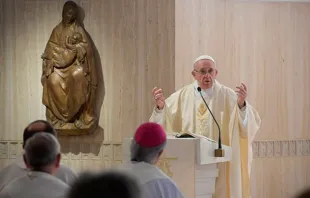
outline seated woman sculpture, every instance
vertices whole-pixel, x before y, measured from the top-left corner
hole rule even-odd
[[[46,107],[46,114],[47,120],[51,122],[60,133],[64,133],[76,135],[89,133],[96,127],[98,119],[94,111],[95,100],[97,81],[93,51],[90,41],[85,31],[77,19],[78,13],[78,5],[72,1],[67,1],[63,6],[62,20],[53,30],[49,39],[42,57],[43,61],[43,70],[41,80],[43,87],[43,103]]]

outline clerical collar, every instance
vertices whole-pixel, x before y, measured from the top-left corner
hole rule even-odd
[[[201,89],[201,92],[204,98],[210,98],[212,97],[213,89],[213,85],[212,87],[206,90]],[[195,94],[196,96],[200,96],[200,95],[197,89],[199,86],[197,81],[194,82]]]

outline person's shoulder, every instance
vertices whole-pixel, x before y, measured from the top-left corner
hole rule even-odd
[[[56,173],[56,177],[58,178],[67,184],[70,184],[70,186],[73,182],[77,177],[77,176],[76,172],[72,170],[72,169],[65,165],[61,164],[59,167],[59,168]]]
[[[25,182],[26,174],[26,173],[18,176],[16,174],[15,177],[10,177],[6,184],[2,187],[2,190],[0,187],[0,192],[1,190],[9,192],[15,192],[15,191],[20,189],[21,185],[22,187]]]
[[[7,166],[0,170],[0,180],[2,177],[2,175],[7,175],[10,170],[15,168],[18,167],[17,164],[13,163],[8,165]]]
[[[9,191],[5,188],[4,189],[0,189],[0,197],[3,198],[11,198],[12,197]]]
[[[2,188],[16,179],[22,176],[26,173],[26,170],[23,169],[19,167],[16,163],[12,163],[4,168],[0,171],[0,189],[2,189]]]
[[[59,169],[59,171],[66,173],[70,173],[71,174],[76,175],[76,174],[72,169],[67,166],[63,164],[60,164]]]
[[[155,183],[153,184],[158,183],[159,183],[163,185],[177,188],[177,187],[174,181],[172,180],[167,176],[168,177],[162,178],[154,179],[150,181],[148,182],[150,183]]]
[[[39,185],[43,185],[42,186],[38,191],[38,193],[43,195],[46,194],[47,191],[51,193],[45,197],[63,197],[67,192],[70,188],[70,186],[66,183],[60,179],[52,175],[48,174],[42,174],[36,180],[32,180],[34,181],[28,183],[28,186],[24,187],[24,191],[28,191],[28,189],[34,188]]]
[[[49,186],[55,188],[53,189],[58,189],[60,190],[69,188],[69,185],[60,179],[50,174],[43,174],[41,175],[40,175],[35,183],[35,184],[39,183],[43,183]]]
[[[192,83],[185,85],[181,88],[180,87],[179,91],[183,91],[189,89],[194,89],[195,88],[195,84],[193,81]]]
[[[53,185],[54,185],[62,189],[66,189],[69,188],[69,185],[63,181],[53,176],[53,177],[49,179],[52,181],[53,181]]]
[[[172,92],[171,96],[180,95],[190,90],[194,90],[194,84],[192,83],[185,85],[173,93]]]
[[[161,192],[159,193],[166,195],[172,194],[176,196],[172,196],[174,197],[183,197],[182,194],[175,183],[169,178],[161,178],[159,179],[155,179],[151,180],[145,184],[148,192],[152,193],[152,194]]]
[[[176,185],[174,181],[160,169],[158,167],[154,166],[152,166],[153,171],[151,172],[153,173],[152,176],[153,176],[152,179],[151,179],[146,183],[155,184],[164,184],[169,186],[169,185],[177,187],[176,186]]]

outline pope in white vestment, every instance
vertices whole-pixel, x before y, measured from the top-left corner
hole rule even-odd
[[[194,63],[192,74],[195,79],[193,83],[182,88],[166,99],[164,97],[161,89],[154,87],[153,94],[156,104],[150,120],[152,122],[156,122],[164,126],[167,132],[188,132],[202,135],[218,141],[218,130],[212,118],[197,89],[199,87],[204,98],[220,126],[222,134],[222,143],[232,147],[232,161],[218,164],[219,171],[219,175],[216,182],[216,187],[215,198],[250,198],[250,176],[252,157],[252,142],[261,124],[261,120],[256,110],[246,101],[247,89],[244,83],[237,87],[235,91],[221,84],[215,79],[217,75],[216,63],[212,57],[204,55],[197,58]]]

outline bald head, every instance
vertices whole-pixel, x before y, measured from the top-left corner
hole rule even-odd
[[[49,133],[55,136],[56,136],[56,132],[52,125],[48,122],[44,120],[36,120],[28,125],[24,130],[23,137],[23,148],[25,145],[27,140],[35,134],[39,132],[44,132]]]

